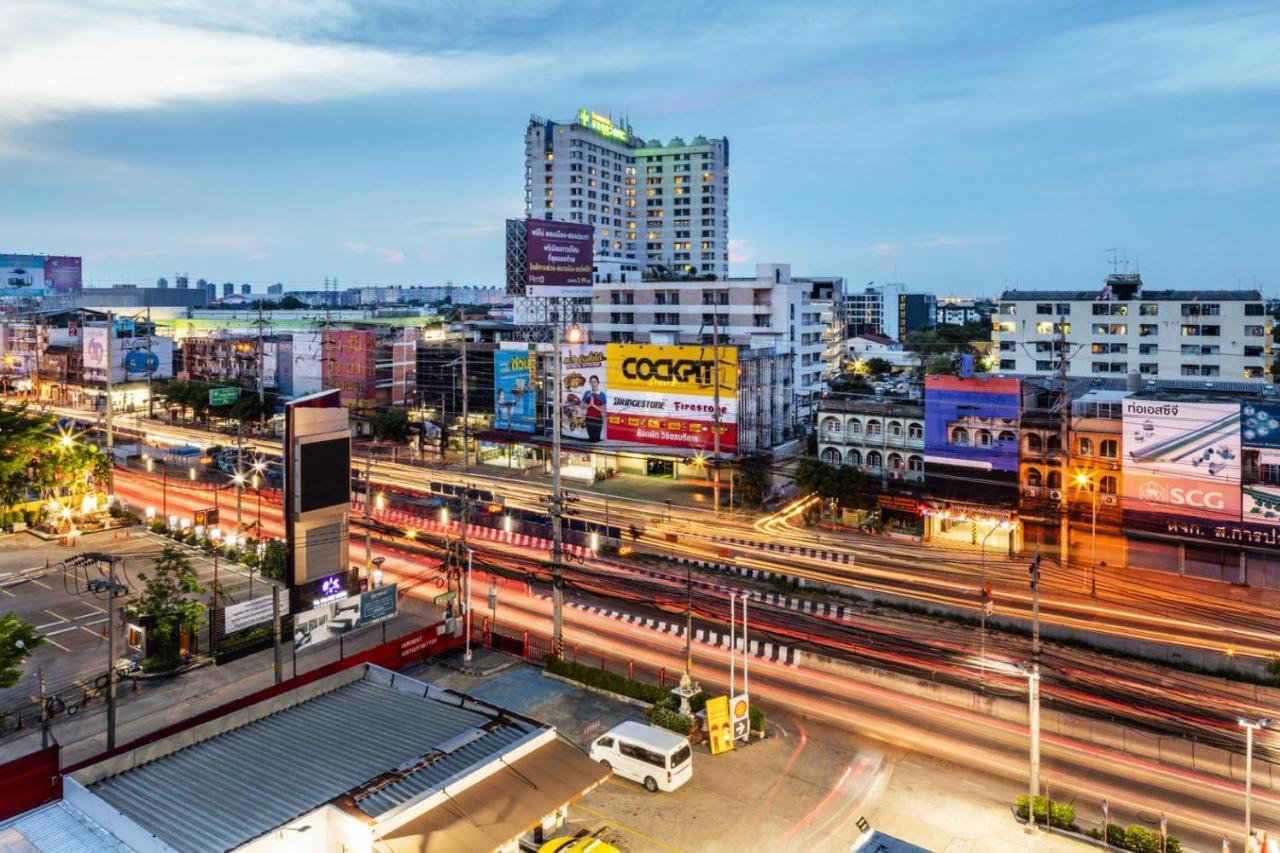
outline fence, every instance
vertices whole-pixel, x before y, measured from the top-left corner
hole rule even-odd
[[[534,633],[491,624],[486,616],[479,625],[473,625],[472,643],[507,653],[532,663],[542,665],[551,650],[551,638]],[[663,687],[678,682],[680,673],[669,673],[665,667],[651,667],[632,658],[618,658],[593,650],[584,650],[579,643],[569,643],[564,647],[564,660],[600,669],[638,681]]]

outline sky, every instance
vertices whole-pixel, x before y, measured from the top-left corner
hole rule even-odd
[[[797,275],[842,275],[851,289],[889,280],[941,295],[993,295],[1002,289],[1099,287],[1115,247],[1153,288],[1254,287],[1279,292],[1280,7],[1274,3],[964,2],[615,3],[499,0],[8,0],[0,22],[0,251],[83,255],[86,284],[152,283],[162,275],[318,289],[327,275],[342,285],[501,284],[504,219],[523,216],[523,136],[530,114],[568,121],[582,105],[628,119],[644,138],[723,136],[730,140],[730,274],[753,274],[756,262],[787,262]]]

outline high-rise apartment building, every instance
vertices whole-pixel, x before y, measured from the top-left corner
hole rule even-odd
[[[583,108],[571,122],[559,122],[532,116],[526,132],[526,216],[595,225],[595,280],[602,282],[632,281],[642,276],[659,279],[694,277],[725,278],[728,274],[728,139],[697,136],[687,142],[677,136],[664,146],[658,139],[644,140],[624,121],[615,122],[609,117]]]
[[[847,336],[852,337],[866,333],[880,334],[899,341],[908,333],[933,326],[936,321],[936,296],[925,293],[908,293],[904,283],[888,283],[877,287],[872,281],[861,293],[846,293],[843,302],[842,319]]]

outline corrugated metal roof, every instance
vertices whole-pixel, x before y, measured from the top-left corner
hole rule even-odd
[[[472,704],[466,707],[364,679],[346,685],[93,784],[89,789],[151,832],[182,850],[223,850],[243,843],[366,783],[444,748],[458,736],[482,727],[486,732],[451,751],[444,751],[392,783],[359,800],[360,808],[374,818],[500,753],[539,728]]]
[[[129,851],[129,849],[78,810],[62,800],[32,810],[10,820],[0,823],[0,850],[24,851],[31,850],[47,853],[80,853],[84,851]]]

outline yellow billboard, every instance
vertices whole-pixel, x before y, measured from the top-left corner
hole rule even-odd
[[[709,346],[634,344],[610,343],[607,347],[607,386],[611,392],[623,391],[677,394],[714,397],[715,360],[713,356],[715,349]],[[736,346],[719,347],[719,374],[720,394],[722,398],[735,397],[738,384],[738,352]]]

